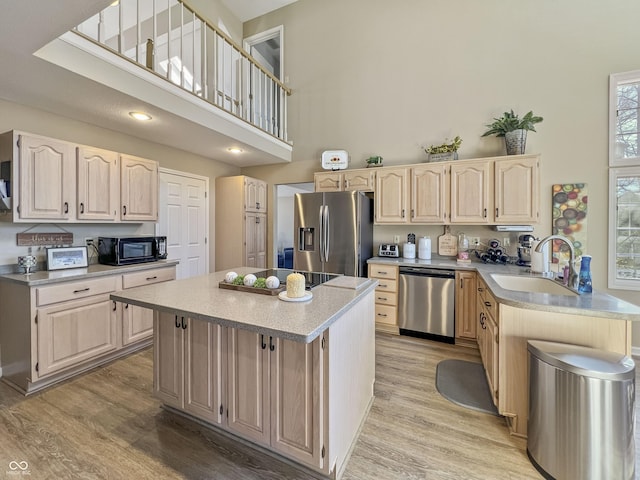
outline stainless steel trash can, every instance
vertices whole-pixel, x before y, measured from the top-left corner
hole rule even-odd
[[[528,344],[529,370],[529,407],[527,453],[532,463],[545,478],[561,480],[584,480],[607,479],[633,480],[635,476],[635,364],[630,357],[616,353],[585,347],[552,342],[529,340]]]

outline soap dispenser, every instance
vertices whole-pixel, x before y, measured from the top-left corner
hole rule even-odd
[[[587,255],[583,255],[581,261],[581,265],[579,275],[579,280],[578,293],[592,293],[592,282],[590,265],[591,261],[591,256]]]

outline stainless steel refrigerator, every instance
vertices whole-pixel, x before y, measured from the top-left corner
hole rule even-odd
[[[295,194],[294,205],[294,253],[293,266],[295,270],[344,274],[352,276],[367,276],[366,261],[373,256],[373,230],[372,199],[361,192],[325,192]]]

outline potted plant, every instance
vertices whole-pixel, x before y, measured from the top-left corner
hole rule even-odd
[[[372,156],[367,159],[366,158],[367,167],[377,167],[382,166],[383,158],[382,156]]]
[[[504,112],[503,116],[499,118],[494,118],[494,122],[486,126],[488,129],[481,137],[492,135],[505,138],[506,151],[508,155],[517,154],[525,154],[527,131],[536,131],[534,125],[543,121],[543,117],[535,116],[531,110],[521,118],[511,110],[510,112]]]
[[[458,150],[462,142],[461,136],[456,136],[450,143],[445,139],[445,143],[438,145],[432,145],[424,149],[428,155],[431,162],[437,161],[454,160],[458,158],[457,150]]]

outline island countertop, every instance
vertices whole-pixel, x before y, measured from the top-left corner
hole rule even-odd
[[[378,281],[367,279],[359,279],[360,286],[356,289],[323,284],[312,289],[313,299],[303,302],[285,302],[275,296],[219,288],[219,283],[223,280],[227,271],[124,290],[111,294],[111,299],[180,316],[219,323],[224,326],[246,329],[273,336],[306,343],[310,343],[362,297],[375,289]],[[242,275],[263,270],[259,268],[239,267],[232,270]]]

